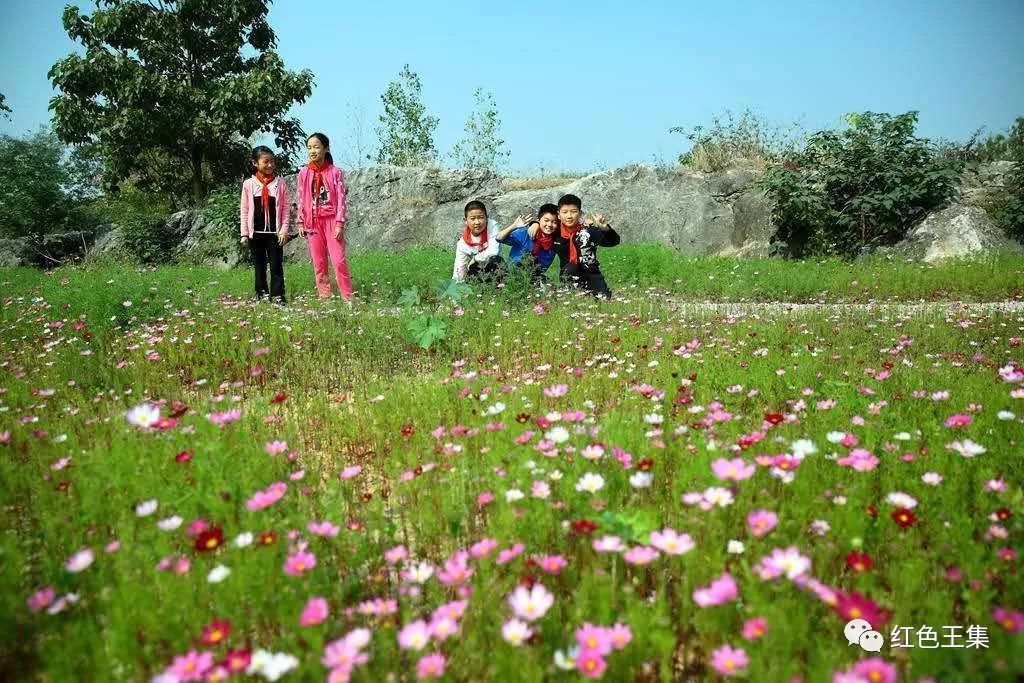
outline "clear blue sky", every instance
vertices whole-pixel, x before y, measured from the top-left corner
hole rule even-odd
[[[407,62],[422,78],[426,107],[441,120],[435,141],[445,153],[461,135],[476,85],[492,91],[498,105],[513,170],[592,170],[636,162],[671,161],[689,145],[683,136],[667,132],[672,125],[691,127],[728,108],[737,111],[748,107],[777,125],[800,121],[807,130],[839,126],[844,112],[920,110],[919,133],[932,138],[964,138],[980,125],[1001,132],[1024,113],[1024,0],[944,0],[880,2],[681,2],[645,0],[548,3],[537,0],[473,2],[278,0],[269,15],[288,67],[312,69],[316,75],[314,95],[295,110],[307,130],[328,132],[337,157],[352,159],[361,113],[363,145],[372,144],[382,91]],[[64,0],[0,0],[0,88],[14,112],[12,121],[0,121],[0,133],[21,134],[47,122],[51,88],[45,74],[55,60],[74,49],[59,23]]]

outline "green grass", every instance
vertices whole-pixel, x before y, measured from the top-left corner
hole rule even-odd
[[[519,300],[506,291],[478,290],[455,317],[443,306],[450,336],[430,352],[418,350],[402,339],[402,317],[382,313],[409,283],[429,287],[448,272],[447,255],[429,251],[352,257],[353,276],[364,301],[354,309],[313,300],[308,266],[289,266],[288,285],[299,297],[286,310],[247,302],[251,272],[190,269],[8,270],[0,319],[0,431],[11,435],[0,451],[0,496],[5,512],[0,539],[0,669],[27,680],[148,680],[191,649],[261,648],[293,654],[301,663],[292,680],[324,678],[323,645],[359,626],[371,628],[370,662],[355,669],[354,681],[410,680],[420,655],[442,651],[452,680],[532,680],[580,677],[556,671],[553,658],[583,623],[628,623],[634,640],[609,656],[605,680],[671,680],[675,677],[711,678],[711,652],[725,644],[745,648],[751,680],[824,680],[870,655],[846,644],[842,619],[816,596],[785,578],[762,582],[752,568],[774,549],[794,546],[812,561],[810,574],[833,589],[859,592],[892,612],[893,625],[983,625],[989,629],[989,649],[882,650],[902,680],[1010,680],[1024,672],[1020,633],[1007,633],[992,618],[992,608],[1024,609],[1020,558],[1000,559],[997,550],[1021,546],[1023,403],[997,370],[1023,355],[1024,315],[973,313],[900,317],[852,312],[755,316],[673,315],[667,299],[828,300],[1004,299],[1019,296],[1019,260],[930,268],[876,261],[854,264],[673,260],[660,250],[637,247],[603,252],[610,281],[628,301],[605,302],[565,295]],[[398,649],[396,632],[459,594],[436,579],[447,558],[484,538],[526,545],[523,555],[502,566],[493,559],[470,560],[472,593],[457,636],[416,653]],[[590,548],[595,537],[614,532],[634,546],[663,526],[692,535],[695,550],[638,567]],[[533,625],[539,637],[518,648],[503,641],[500,626],[513,615],[507,596],[530,577],[554,593],[554,606]],[[817,445],[786,484],[761,466],[749,480],[723,483],[711,473],[715,459],[785,454],[797,438]],[[272,545],[197,552],[184,530],[197,517],[222,528],[228,542],[242,532],[276,532]],[[437,570],[420,594],[410,595],[382,553],[400,543]],[[160,402],[166,416],[176,400],[185,407],[175,428],[145,431],[125,423],[125,411],[144,402]],[[727,570],[737,581],[741,600],[700,609],[691,594]],[[851,432],[881,463],[860,473],[833,461],[853,450],[826,440],[831,431]],[[54,615],[27,610],[25,599],[44,586],[79,595],[79,602]],[[291,530],[310,543],[317,567],[299,578],[284,574]],[[732,487],[735,502],[706,511],[681,503],[683,493]],[[263,511],[248,511],[244,501],[276,480],[289,484],[285,498]],[[917,524],[902,530],[890,517],[893,491],[915,497]],[[761,539],[750,534],[745,517],[759,507],[777,512],[779,527]],[[327,598],[331,614],[322,625],[299,627],[299,614],[313,595]],[[398,599],[398,613],[374,617],[344,611],[372,598]],[[197,638],[214,618],[232,622],[228,645],[202,646]],[[569,564],[557,577],[526,564],[527,557],[558,554]],[[93,566],[73,575],[63,561],[85,546],[97,552]],[[653,486],[635,490],[628,480],[642,459],[652,460]],[[751,617],[764,617],[770,629],[763,639],[748,643],[739,632]],[[871,554],[873,571],[856,574],[843,559],[854,548]],[[574,489],[585,472],[601,473],[606,486],[593,496]],[[192,563],[184,576],[154,569],[161,558],[183,556]],[[313,537],[306,524],[326,518],[342,528],[335,538]],[[969,437],[988,452],[967,459],[946,447]],[[554,426],[566,426],[567,441],[539,451],[538,441]],[[206,415],[239,407],[241,420],[218,428]],[[264,453],[265,442],[284,439],[298,459]],[[573,532],[570,523],[584,518],[600,525],[591,538]],[[155,497],[160,507],[152,517],[136,517],[135,504]],[[210,585],[205,576],[218,563],[232,569],[225,582]],[[633,455],[633,469],[625,471],[611,454],[616,445]],[[739,437],[760,431],[763,440],[732,455]],[[606,446],[603,460],[587,461],[581,452],[593,442]],[[174,532],[157,529],[157,521],[176,514],[185,522]],[[550,499],[530,497],[534,481],[549,482]],[[972,416],[967,427],[944,426],[953,413]],[[764,429],[767,413],[791,414],[786,422]],[[337,473],[357,463],[364,471],[343,482]],[[945,478],[936,488],[921,481],[927,471]],[[744,542],[744,554],[727,553],[730,538]],[[1007,483],[1003,493],[984,490],[993,478]],[[674,352],[694,339],[701,343],[689,356]],[[496,500],[480,509],[476,497],[487,490]],[[809,531],[816,519],[829,524],[823,536]],[[952,564],[965,576],[957,583],[945,577]],[[102,551],[115,538],[122,546],[115,554]],[[562,397],[543,390],[566,384]],[[1003,507],[1011,518],[989,521]],[[512,488],[526,497],[506,502]],[[702,422],[718,411],[729,419]]]

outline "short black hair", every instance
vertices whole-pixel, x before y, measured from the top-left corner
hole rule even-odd
[[[254,164],[263,156],[267,156],[276,157],[275,152],[270,148],[264,145],[260,145],[253,148],[251,154],[251,158]]]
[[[485,217],[489,217],[487,209],[483,202],[476,200],[468,202],[465,206],[464,211],[464,217],[468,217],[468,213],[473,210],[480,210],[484,212]]]
[[[578,196],[571,194],[565,194],[558,201],[558,207],[559,209],[565,206],[575,206],[577,209],[582,210],[582,201]]]
[[[324,148],[325,151],[324,158],[329,164],[333,164],[333,157],[329,150],[330,142],[328,136],[320,132],[316,132],[307,137],[307,146],[311,139],[316,138]]]
[[[538,219],[542,217],[546,214],[551,214],[557,216],[559,207],[554,204],[550,203],[546,203],[541,206],[538,210],[537,215]]]

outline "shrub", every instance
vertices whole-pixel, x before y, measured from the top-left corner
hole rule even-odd
[[[894,244],[903,238],[908,230],[933,210],[942,206],[953,196],[963,161],[942,154],[930,141],[914,136],[918,112],[893,115],[868,112],[847,115],[848,128],[841,131],[821,131],[808,138],[803,148],[786,155],[768,168],[761,184],[773,205],[772,216],[778,228],[775,238],[781,250],[791,256],[820,255],[851,256],[875,246]]]
[[[700,171],[711,172],[740,167],[762,169],[786,151],[792,149],[795,143],[795,134],[799,127],[796,123],[786,129],[771,124],[747,108],[736,117],[729,109],[721,115],[715,115],[707,128],[698,124],[691,131],[683,127],[672,127],[669,132],[684,134],[693,144],[689,151],[679,156],[679,163]]]
[[[1000,136],[1002,159],[1015,162],[1007,177],[1004,189],[993,196],[986,202],[986,208],[997,225],[1010,237],[1024,244],[1024,117],[1018,117],[1007,136]]]
[[[113,224],[120,230],[124,253],[119,255],[144,263],[165,263],[170,261],[174,249],[183,237],[168,224],[167,218],[171,211],[170,202],[159,195],[144,192],[133,187],[127,187],[118,193],[99,200],[93,209],[103,222]]]

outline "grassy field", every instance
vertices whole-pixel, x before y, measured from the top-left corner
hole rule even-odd
[[[479,289],[463,301],[421,304],[447,323],[446,336],[428,351],[407,342],[395,302],[411,283],[427,290],[451,270],[447,255],[431,251],[352,257],[359,302],[354,308],[314,300],[309,266],[288,267],[289,307],[250,302],[251,272],[164,267],[2,271],[0,384],[0,495],[4,508],[0,555],[0,672],[30,680],[217,680],[249,674],[267,680],[571,680],[697,680],[738,677],[754,681],[1010,681],[1024,674],[1024,587],[1020,554],[1024,427],[1024,313],[788,313],[776,307],[738,316],[672,312],[671,301],[1020,301],[1024,261],[1010,257],[934,268],[879,260],[851,264],[677,259],[659,248],[636,247],[608,252],[605,269],[620,299],[605,303],[566,293]],[[843,627],[854,617],[866,619],[886,641],[877,653],[849,643]]]

